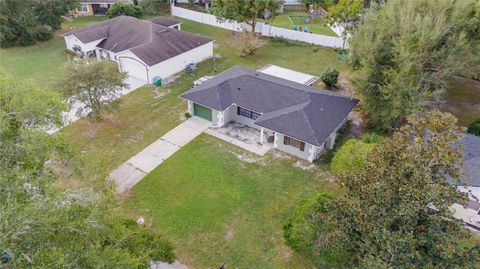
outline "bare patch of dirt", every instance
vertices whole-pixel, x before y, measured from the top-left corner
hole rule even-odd
[[[361,138],[366,129],[365,122],[363,121],[361,113],[357,107],[350,115],[351,128],[347,138]],[[358,97],[350,82],[345,74],[341,73],[338,80],[336,88],[337,88],[337,93],[354,98],[358,98]]]
[[[294,163],[293,162],[293,166],[307,171],[312,170],[316,168],[316,165],[312,163],[305,161],[299,160]]]
[[[235,234],[233,230],[230,229],[225,236],[225,240],[230,241],[233,239]]]

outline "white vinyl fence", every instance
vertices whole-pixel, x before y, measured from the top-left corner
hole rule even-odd
[[[300,41],[312,44],[317,45],[335,48],[347,48],[348,45],[342,38],[296,31],[288,29],[273,26],[263,23],[257,23],[255,31],[263,36],[283,38],[291,40]],[[244,23],[240,23],[228,21],[223,21],[219,20],[213,15],[194,11],[174,6],[171,7],[173,17],[174,16],[187,19],[214,26],[234,31],[238,31],[251,30],[251,26]]]

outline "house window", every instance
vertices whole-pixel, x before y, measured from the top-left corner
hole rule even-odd
[[[80,5],[77,9],[78,12],[84,13],[88,12],[88,5],[86,4],[80,4]]]
[[[298,148],[300,151],[304,151],[305,149],[305,143],[295,139],[288,137],[289,136],[284,136],[284,145],[289,145]]]
[[[254,120],[255,120],[262,114],[257,113],[247,109],[241,107],[237,107],[237,114],[245,117],[250,118]]]

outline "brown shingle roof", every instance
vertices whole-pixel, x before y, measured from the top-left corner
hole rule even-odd
[[[122,51],[129,50],[133,53],[145,63],[150,66],[212,41],[212,39],[194,34],[184,32],[147,21],[127,16],[121,16],[74,31],[65,33],[64,36],[68,36],[73,35],[85,43],[91,42],[96,40],[103,39],[97,46],[106,50],[117,53]]]
[[[156,17],[149,20],[150,22],[168,27],[175,25],[180,24],[180,22],[171,18],[159,16],[160,17]]]

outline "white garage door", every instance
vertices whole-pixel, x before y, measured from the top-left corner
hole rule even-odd
[[[147,68],[141,63],[133,59],[127,58],[119,58],[121,70],[123,72],[128,72],[129,76],[130,76],[149,82],[149,80],[147,72]]]

